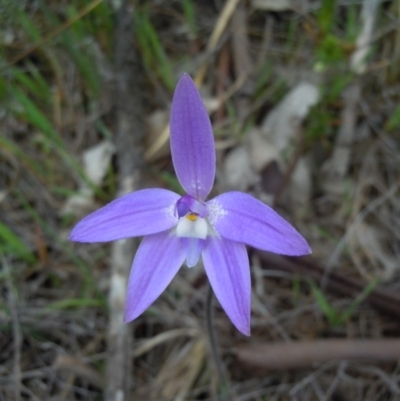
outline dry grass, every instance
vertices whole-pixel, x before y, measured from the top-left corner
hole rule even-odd
[[[236,331],[215,301],[214,327],[229,381],[229,400],[326,400],[400,400],[399,364],[334,359],[321,366],[278,371],[238,363],[234,349],[256,344],[325,339],[385,339],[400,336],[399,315],[364,301],[376,286],[389,296],[398,294],[400,271],[400,235],[399,90],[399,0],[380,3],[370,41],[371,49],[364,74],[355,74],[349,63],[363,25],[359,18],[363,2],[336,1],[332,12],[329,1],[313,2],[293,1],[294,7],[283,11],[262,10],[247,2],[150,1],[137,7],[135,43],[144,61],[146,122],[157,111],[168,114],[173,85],[183,70],[197,78],[213,119],[219,163],[215,193],[236,186],[227,165],[232,153],[240,175],[241,188],[275,204],[278,211],[290,220],[309,241],[313,249],[312,261],[326,272],[319,282],[310,283],[298,260],[299,271],[284,269],[250,249],[253,282],[252,337],[246,338]],[[1,265],[0,400],[100,400],[103,396],[107,358],[109,245],[70,244],[67,240],[68,232],[80,217],[115,197],[119,165],[114,158],[100,184],[89,183],[81,159],[86,150],[104,140],[115,141],[112,90],[113,18],[106,3],[100,3],[84,17],[78,13],[92,2],[59,3],[50,1],[27,4],[20,9],[5,2],[1,29],[3,33],[0,96],[3,101],[0,110],[0,241]],[[182,268],[163,296],[134,323],[133,348],[126,350],[134,360],[131,400],[217,400],[220,390],[204,324],[207,280],[201,266],[192,269]],[[288,121],[293,131],[283,151],[254,167],[253,130],[264,131],[267,116],[298,83],[306,81],[319,88],[319,101],[301,117]],[[159,145],[147,148],[147,161],[143,170],[144,186],[177,187],[169,155],[158,152],[169,136],[162,122],[155,133]],[[93,194],[83,208],[63,215],[66,202],[85,182]],[[353,278],[361,290],[355,294],[329,290],[330,274],[340,279]],[[351,106],[346,90],[356,85],[360,93]],[[347,126],[350,133],[342,143],[338,138]]]

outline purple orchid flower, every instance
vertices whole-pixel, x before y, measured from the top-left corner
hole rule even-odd
[[[299,256],[311,253],[311,249],[304,238],[285,220],[269,207],[248,194],[237,192],[228,192],[206,201],[214,183],[216,161],[213,134],[210,120],[199,93],[190,77],[185,73],[178,82],[173,99],[170,126],[172,159],[178,179],[187,194],[182,196],[165,189],[144,189],[123,196],[91,214],[79,222],[71,232],[70,240],[80,242],[103,242],[138,236],[145,236],[135,256],[128,283],[125,313],[125,321],[129,322],[141,315],[164,291],[186,259],[187,266],[191,267],[197,264],[201,255],[205,269],[216,297],[236,328],[245,335],[250,335],[250,318],[251,286],[249,262],[245,244],[263,250],[285,255]]]

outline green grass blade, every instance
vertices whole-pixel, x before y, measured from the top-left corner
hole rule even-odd
[[[175,80],[171,64],[163,48],[156,31],[151,22],[147,12],[136,12],[134,15],[137,28],[138,38],[141,45],[141,49],[144,56],[144,60],[149,68],[155,68],[158,74],[161,78],[168,89],[173,90],[175,86]]]
[[[77,47],[77,44],[70,32],[66,30],[59,34],[57,38],[73,60],[78,68],[88,87],[92,91],[95,96],[100,92],[101,85],[99,76],[93,62],[88,54],[84,54],[81,49]],[[55,29],[62,25],[58,18],[47,6],[42,0],[39,0],[39,5],[49,25]],[[80,22],[78,19],[75,24]]]
[[[17,19],[21,27],[26,34],[29,39],[33,42],[39,42],[42,38],[42,36],[40,32],[37,28],[37,27],[28,15],[21,9],[20,8],[17,12]]]
[[[51,102],[51,92],[49,87],[39,78],[40,74],[36,69],[35,75],[30,75],[26,73],[15,67],[11,67],[9,71],[16,82],[31,94],[43,102],[50,104]]]
[[[0,251],[5,254],[9,254],[9,253],[26,261],[33,263],[36,261],[36,257],[34,255],[18,237],[4,224],[0,221]]]
[[[316,15],[319,23],[320,28],[323,34],[326,34],[331,31],[332,28],[335,21],[335,6],[336,0],[322,0],[321,8],[318,10]]]
[[[102,307],[106,308],[107,304],[104,298],[97,299],[89,298],[72,298],[68,299],[65,299],[51,303],[51,304],[46,306],[45,310],[59,310],[76,309],[80,309],[90,307]]]
[[[345,321],[351,318],[355,313],[358,307],[372,292],[377,286],[378,285],[380,281],[379,279],[374,279],[376,280],[373,280],[365,286],[363,290],[353,301],[349,308],[346,309],[343,313],[343,317]]]
[[[189,31],[193,38],[197,37],[196,36],[197,28],[196,22],[195,11],[192,0],[183,0],[182,4],[185,18]]]
[[[15,193],[19,201],[27,212],[40,226],[46,235],[52,238],[53,243],[59,246],[63,251],[77,267],[83,276],[85,288],[85,297],[94,291],[101,299],[105,296],[97,287],[93,278],[91,271],[83,260],[76,255],[72,248],[72,245],[68,242],[61,240],[57,232],[48,224],[43,219],[33,207],[29,203],[21,192],[16,190]]]
[[[41,131],[54,147],[62,159],[66,164],[69,167],[85,181],[95,193],[103,198],[106,196],[99,187],[93,184],[81,167],[72,157],[68,152],[66,147],[61,138],[51,123],[29,98],[20,90],[16,88],[12,88],[10,91],[21,105],[23,106],[24,112],[20,113],[20,117],[24,118],[28,122]]]
[[[46,177],[46,173],[42,165],[32,158],[28,156],[25,152],[12,141],[5,138],[5,136],[0,134],[0,148],[10,153],[15,156],[19,160],[20,160],[23,165],[32,171],[43,179]]]
[[[329,323],[333,326],[335,326],[341,323],[341,320],[336,308],[330,305],[328,301],[321,290],[317,286],[313,281],[309,281],[313,294],[319,307],[327,319]]]
[[[24,111],[21,115],[21,117],[45,134],[52,141],[59,146],[63,146],[62,141],[58,134],[50,122],[45,116],[37,107],[34,102],[29,99],[24,92],[15,87],[11,87],[10,90],[11,93],[22,107],[23,107]]]

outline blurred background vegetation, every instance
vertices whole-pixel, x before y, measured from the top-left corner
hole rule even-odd
[[[134,33],[130,39],[139,55],[143,76],[141,97],[144,127],[142,185],[168,188],[181,192],[170,161],[167,125],[173,90],[181,73],[188,72],[199,86],[213,121],[218,160],[218,170],[215,193],[228,189],[247,190],[278,209],[309,241],[314,251],[311,258],[291,260],[249,250],[253,277],[252,337],[243,338],[216,304],[215,329],[232,391],[229,400],[400,400],[399,344],[394,344],[390,358],[363,358],[338,353],[338,360],[323,358],[317,367],[310,362],[284,368],[243,359],[237,349],[264,344],[286,343],[329,339],[376,340],[368,349],[400,334],[399,274],[400,270],[399,134],[400,130],[400,1],[344,0],[203,0],[132,0]],[[72,226],[86,214],[113,199],[117,195],[119,169],[115,149],[115,72],[114,67],[115,17],[111,2],[100,0],[0,0],[0,267],[0,400],[102,400],[105,378],[110,254],[108,245],[71,244],[67,238]],[[185,267],[158,301],[134,323],[135,337],[132,349],[132,400],[193,400],[216,399],[218,391],[204,327],[205,276],[202,266],[190,270]]]

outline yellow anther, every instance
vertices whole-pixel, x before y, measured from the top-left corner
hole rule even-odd
[[[185,217],[189,220],[192,221],[196,221],[198,217],[198,215],[192,213],[188,213]]]

